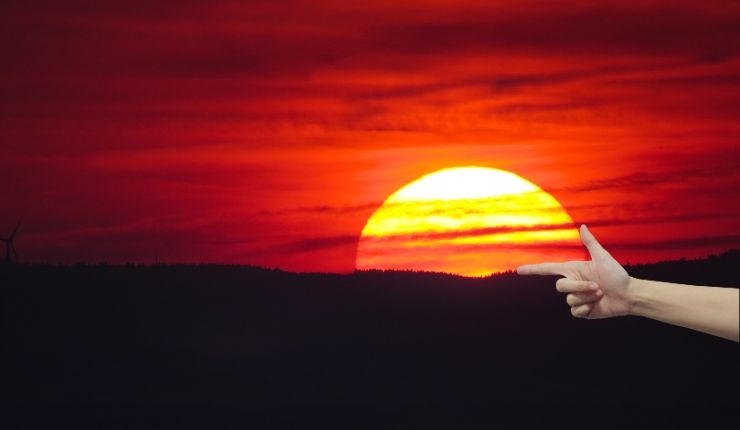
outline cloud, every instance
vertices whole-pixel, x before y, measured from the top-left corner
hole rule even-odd
[[[489,235],[530,232],[564,230],[577,228],[574,224],[545,224],[543,225],[500,226],[481,228],[452,230],[448,231],[404,234],[391,234],[379,236],[366,236],[370,241],[383,242],[433,241]],[[714,213],[712,214],[694,214],[667,216],[643,217],[607,220],[601,219],[588,222],[589,227],[605,227],[651,225],[658,224],[688,222],[706,220],[736,219],[740,213]]]
[[[395,70],[428,65],[427,61],[477,55],[509,55],[522,52],[536,56],[588,55],[592,56],[637,55],[651,58],[662,55],[684,57],[687,51],[703,61],[729,58],[737,54],[740,32],[737,28],[738,7],[729,4],[712,6],[684,3],[663,7],[647,4],[616,2],[610,4],[524,7],[519,2],[449,6],[424,3],[425,14],[394,13],[392,5],[382,3],[357,10],[330,2],[245,2],[231,1],[214,5],[209,2],[163,2],[143,7],[127,2],[108,2],[110,6],[93,5],[88,2],[65,2],[65,9],[50,3],[29,9],[19,5],[6,11],[8,17],[21,22],[12,26],[22,37],[13,52],[19,58],[7,65],[18,71],[50,61],[71,71],[132,73],[173,78],[195,77],[200,78],[309,76],[317,70],[336,67],[366,70],[374,65]],[[608,73],[612,65],[606,69],[545,75],[547,83],[592,74]],[[532,83],[541,78],[504,76],[496,81],[499,87]],[[47,33],[29,31],[25,25],[34,20],[47,23]],[[75,53],[69,48],[84,43],[87,53]],[[23,54],[23,50],[43,52],[43,56]],[[52,48],[64,50],[54,57]],[[61,54],[69,57],[66,63],[61,62]]]
[[[674,184],[679,177],[682,181],[688,181],[695,182],[702,179],[714,179],[721,175],[732,175],[736,174],[736,167],[731,165],[721,166],[715,166],[711,169],[703,168],[679,169],[659,172],[653,171],[649,172],[639,171],[631,174],[596,180],[592,180],[582,185],[578,185],[566,188],[552,188],[551,192],[585,192],[600,191],[615,188],[619,188],[636,191],[659,184]]]
[[[691,249],[711,247],[719,247],[729,249],[735,249],[740,247],[740,235],[721,235],[723,236],[692,237],[677,239],[671,239],[652,242],[637,242],[611,243],[608,248],[618,250],[649,250],[653,251],[660,250],[669,250],[674,251],[678,249]]]
[[[318,214],[323,215],[338,216],[349,215],[360,212],[367,212],[378,208],[383,202],[373,202],[358,205],[342,206],[321,205],[317,206],[305,206],[281,209],[279,210],[264,210],[257,213],[258,216],[285,216],[305,214],[314,215]]]
[[[357,243],[358,237],[354,235],[339,235],[328,237],[303,239],[280,245],[271,249],[273,252],[282,253],[282,252],[299,254],[304,253],[321,251],[329,248],[346,247],[350,246],[354,247]]]
[[[716,10],[683,4],[668,9],[647,4],[642,7],[623,3],[623,5],[585,4],[568,7],[523,8],[489,16],[483,11],[476,21],[468,17],[458,22],[442,19],[436,22],[402,27],[390,27],[386,29],[387,38],[381,43],[384,49],[408,53],[469,52],[525,51],[536,55],[587,54],[623,54],[628,53],[653,56],[663,54],[684,54],[688,49],[698,56],[711,52],[716,59],[718,47],[723,47],[723,55],[736,54],[739,31],[734,21],[738,11],[736,5]]]
[[[643,242],[634,241],[610,242],[606,245],[607,251],[618,252],[665,251],[671,251],[691,249],[692,250],[712,248],[729,249],[740,249],[740,235],[722,236],[694,237],[679,239],[672,239]],[[526,250],[534,252],[560,251],[564,253],[570,251],[584,251],[584,259],[588,257],[584,247],[579,243],[560,241],[549,241],[547,242],[513,243],[495,243],[463,244],[455,245],[455,252],[464,253],[474,253],[479,252],[483,256],[487,252],[495,251],[499,252],[508,250],[515,251],[522,251]],[[374,251],[373,257],[383,257],[384,249],[380,248]],[[395,254],[395,250],[388,248],[388,254]]]
[[[380,236],[364,236],[369,240],[379,243],[419,242],[445,240],[489,235],[544,231],[550,231],[577,228],[575,224],[549,224],[545,225],[515,226],[503,226],[436,232],[431,232],[408,234],[392,234]],[[738,217],[740,213],[712,213],[708,214],[695,214],[643,217],[628,219],[594,220],[588,222],[589,227],[596,228],[626,226],[661,225],[668,223],[677,223],[707,220],[734,219]],[[353,235],[337,235],[317,238],[304,239],[288,242],[271,248],[272,252],[304,253],[321,251],[330,248],[356,246],[360,237]],[[654,249],[667,249],[667,246],[660,243],[682,245],[688,247],[696,245],[737,245],[740,241],[737,236],[725,236],[726,240],[720,237],[708,238],[680,239],[656,242]],[[548,242],[487,244],[475,245],[483,247],[546,248],[553,246],[557,247],[574,248],[581,247],[580,243]],[[625,248],[647,248],[649,244],[616,243],[615,247],[620,249]],[[468,245],[455,245],[464,248]]]
[[[97,253],[138,256],[133,244],[139,234],[168,245],[182,237],[199,238],[203,227],[186,219],[233,211],[245,219],[208,236],[215,243],[232,243],[248,256],[276,251],[328,260],[326,252],[351,248],[363,220],[387,195],[416,174],[453,163],[477,163],[504,167],[540,182],[566,204],[575,218],[604,219],[604,225],[640,223],[651,228],[681,217],[732,228],[738,177],[737,77],[740,70],[740,2],[674,2],[669,6],[657,1],[555,2],[466,0],[461,2],[231,1],[11,1],[3,3],[0,24],[0,47],[4,54],[0,80],[0,173],[6,185],[1,198],[37,215],[48,237],[80,238],[78,247],[66,246],[62,252],[71,259],[92,254],[85,247],[95,241],[111,241],[95,248]],[[180,241],[177,249],[219,261],[229,251],[199,248]],[[656,208],[675,211],[672,219],[647,216]],[[141,223],[142,219],[162,219],[161,225]],[[671,232],[663,235],[689,236],[690,232]]]

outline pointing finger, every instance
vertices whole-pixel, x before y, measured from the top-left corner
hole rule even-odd
[[[566,266],[567,263],[542,263],[538,264],[528,264],[517,267],[517,273],[521,275],[560,275],[565,276]]]
[[[566,278],[561,278],[556,281],[556,291],[563,293],[590,292],[596,291],[599,287],[595,282],[591,281],[578,280]]]
[[[581,240],[584,245],[587,249],[592,258],[593,258],[602,253],[606,253],[606,250],[603,248],[590,231],[585,224],[580,227],[580,234]]]

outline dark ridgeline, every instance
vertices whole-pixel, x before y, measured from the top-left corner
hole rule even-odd
[[[7,265],[0,270],[2,366],[1,401],[13,420],[56,423],[82,419],[102,427],[135,425],[141,422],[230,422],[234,416],[260,423],[300,424],[318,416],[338,420],[359,420],[374,429],[414,417],[416,423],[456,425],[489,416],[494,421],[515,413],[525,422],[550,419],[549,412],[588,411],[618,408],[608,416],[638,423],[646,410],[668,423],[682,421],[687,413],[712,408],[709,418],[734,413],[738,404],[738,344],[638,317],[590,321],[571,318],[563,296],[554,291],[554,278],[520,277],[512,272],[478,280],[439,274],[404,272],[362,272],[349,275],[327,274],[298,274],[249,267],[212,265],[142,266],[79,265],[75,266]],[[634,276],[687,283],[738,286],[739,250],[702,260],[666,262],[628,268]]]

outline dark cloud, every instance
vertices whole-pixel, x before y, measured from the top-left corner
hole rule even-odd
[[[359,205],[343,206],[320,205],[318,206],[306,206],[282,209],[283,210],[266,210],[258,212],[256,215],[265,216],[287,216],[299,214],[312,214],[337,216],[353,214],[360,212],[365,212],[376,209],[383,203],[381,202],[373,202]]]
[[[631,243],[627,242],[623,243],[618,242],[609,244],[609,249],[630,251],[639,250],[649,250],[653,251],[666,250],[676,251],[674,250],[705,248],[711,247],[715,248],[734,249],[740,248],[740,235],[724,235],[720,236],[692,237],[676,239],[672,239],[650,242],[637,242]]]
[[[476,23],[468,19],[462,22],[441,22],[412,26],[386,28],[387,39],[382,44],[384,49],[409,53],[466,52],[526,51],[540,55],[585,54],[602,54],[607,55],[630,53],[653,55],[693,52],[696,57],[715,58],[736,54],[738,48],[737,7],[721,12],[682,5],[667,7],[656,7],[648,4],[643,7],[635,8],[628,4],[608,6],[584,3],[577,7],[544,7],[540,9],[527,9],[526,13],[510,11],[498,16],[480,16]]]
[[[350,246],[354,247],[357,243],[358,237],[354,235],[338,235],[338,236],[304,239],[292,242],[272,248],[272,251],[278,253],[304,253],[321,251],[329,248],[346,247]]]
[[[408,61],[418,61],[429,55],[451,57],[479,54],[497,55],[526,52],[542,56],[635,54],[650,57],[691,53],[695,61],[721,61],[736,55],[740,45],[740,32],[736,24],[740,12],[737,7],[704,7],[685,3],[663,7],[622,4],[527,8],[468,7],[462,6],[454,13],[448,13],[445,6],[421,19],[408,14],[390,14],[382,8],[354,11],[319,2],[225,2],[216,7],[209,2],[146,2],[128,2],[66,2],[63,8],[51,2],[31,8],[16,4],[6,8],[13,57],[7,67],[36,72],[44,65],[81,72],[105,69],[113,73],[139,72],[170,77],[204,77],[306,75],[318,69],[331,66],[354,64],[365,70],[370,65],[400,67]],[[547,78],[504,76],[495,81],[498,87],[573,79],[572,74],[550,74]]]
[[[683,76],[632,77],[619,77],[609,78],[605,80],[608,85],[622,86],[655,88],[655,86],[672,86],[682,88],[704,86],[736,87],[740,82],[740,75],[736,74],[721,73],[703,74],[699,74]]]
[[[586,192],[599,191],[616,188],[637,191],[660,184],[675,184],[679,178],[682,181],[695,181],[701,179],[715,179],[719,176],[724,175],[733,175],[737,173],[737,164],[731,161],[730,165],[720,166],[714,166],[710,169],[703,167],[699,168],[681,169],[681,168],[669,171],[654,172],[640,171],[626,175],[590,181],[580,186],[571,187],[564,189],[551,188],[550,191],[557,192]],[[671,160],[671,154],[666,154],[667,159]]]
[[[663,72],[682,68],[690,64],[684,60],[674,61],[667,62],[644,61],[638,64],[616,64],[604,66],[590,67],[586,64],[578,68],[570,70],[557,72],[540,71],[523,74],[500,74],[493,78],[493,88],[498,91],[504,91],[518,89],[522,87],[537,86],[550,86],[591,79],[616,79],[620,76],[637,73],[656,72]]]

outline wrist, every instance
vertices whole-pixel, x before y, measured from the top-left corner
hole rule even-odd
[[[628,310],[627,314],[635,316],[643,316],[645,310],[648,306],[649,302],[649,298],[646,289],[646,282],[641,279],[630,277],[626,291],[627,291],[626,299]]]

